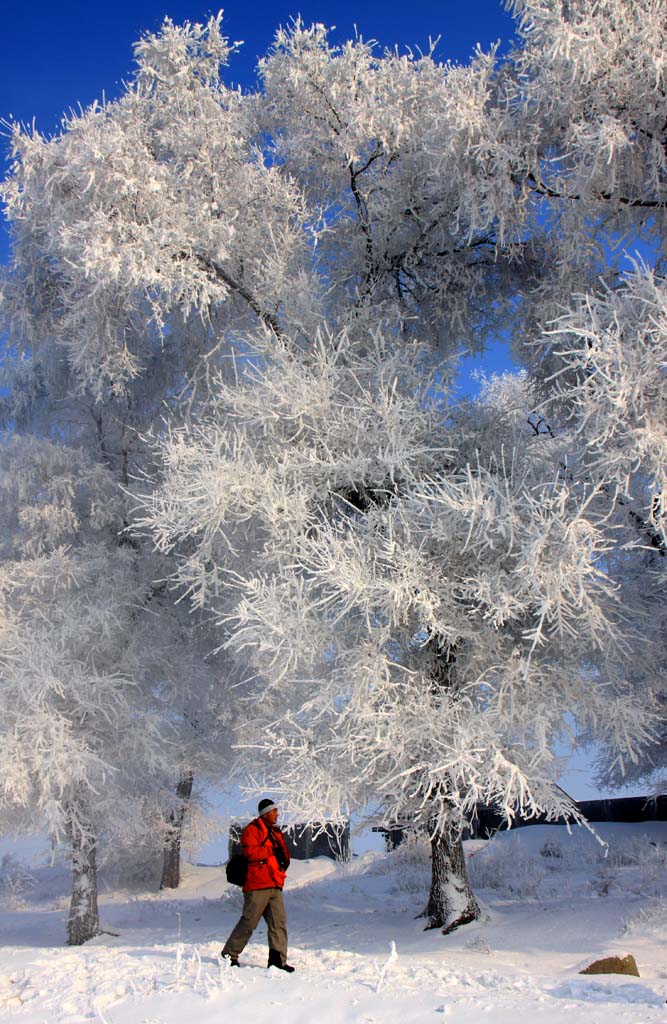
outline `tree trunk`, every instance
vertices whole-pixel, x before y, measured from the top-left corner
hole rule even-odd
[[[96,852],[96,839],[91,829],[83,828],[78,824],[72,823],[71,835],[72,847],[72,893],[67,928],[67,944],[72,945],[81,945],[100,933],[97,893]]]
[[[444,824],[435,824],[435,813],[430,822],[432,857],[432,874],[430,895],[424,915],[429,919],[425,929],[441,928],[445,935],[462,925],[479,919],[481,912],[468,880],[462,843],[461,823],[452,807],[451,816],[438,815],[440,822],[444,818]],[[432,690],[435,697],[445,694],[455,700],[457,691],[456,646],[443,649],[437,648],[433,651],[433,660],[431,668]],[[446,786],[443,782],[436,796],[447,807]]]
[[[168,827],[164,845],[163,866],[160,889],[171,888],[177,888],[180,883],[180,857],[183,823],[192,791],[194,777],[192,772],[187,772],[178,782],[176,793],[178,804],[176,808],[170,812],[168,819]]]
[[[480,909],[472,891],[468,880],[460,830],[446,826],[444,830],[433,835],[431,840],[432,856],[432,876],[430,893],[425,915],[429,919],[425,929],[441,928],[445,935],[460,926],[478,919],[480,915]]]

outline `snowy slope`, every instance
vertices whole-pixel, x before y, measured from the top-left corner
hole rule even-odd
[[[220,965],[219,950],[242,905],[239,893],[226,885],[221,867],[189,867],[178,894],[108,894],[102,898],[102,921],[109,931],[81,949],[63,947],[66,878],[55,872],[49,889],[48,872],[34,872],[35,884],[6,902],[0,917],[0,1019],[23,1024],[163,1024],[243,1021],[300,1024],[408,1024],[446,1019],[455,1024],[523,1024],[617,1024],[667,1024],[667,825],[605,826],[599,829],[609,843],[608,852],[581,830],[570,836],[562,827],[538,826],[467,846],[471,872],[485,908],[484,920],[448,936],[425,931],[414,915],[424,901],[428,870],[424,850],[417,845],[392,855],[365,854],[342,868],[325,859],[293,863],[286,895],[294,976],[266,970],[266,932],[261,924],[237,971]],[[578,970],[596,956],[633,952],[642,977],[580,976]]]

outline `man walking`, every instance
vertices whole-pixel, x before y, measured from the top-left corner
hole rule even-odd
[[[264,798],[260,801],[258,807],[258,817],[245,827],[241,835],[242,854],[247,858],[247,877],[243,887],[244,903],[242,914],[225,944],[220,956],[229,959],[231,966],[239,967],[239,957],[262,916],[267,923],[269,948],[268,967],[276,967],[287,972],[293,972],[295,968],[287,964],[287,941],[286,916],[282,893],[286,871],[290,862],[290,856],[281,831],[276,826],[279,811],[273,800]]]

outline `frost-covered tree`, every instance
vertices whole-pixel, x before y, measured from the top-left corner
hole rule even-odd
[[[642,678],[641,688],[647,707],[658,717],[661,740],[646,748],[643,759],[620,770],[613,751],[608,753],[602,768],[605,780],[619,783],[647,775],[664,788],[666,714],[664,689],[665,627],[662,611],[665,588],[665,446],[667,442],[665,363],[667,349],[665,276],[667,193],[667,25],[662,4],[651,1],[560,2],[515,2],[521,46],[515,55],[517,107],[529,135],[540,139],[524,182],[550,231],[560,289],[546,282],[538,289],[537,323],[530,352],[553,394],[544,414],[550,419],[566,419],[582,453],[580,472],[590,485],[600,487],[606,498],[616,544],[606,563],[624,585],[632,584],[625,600],[627,616],[635,618],[653,652],[654,673]],[[598,278],[582,272],[582,253],[593,254],[600,269]],[[625,541],[645,545],[630,561],[622,552]]]
[[[548,257],[548,275],[538,275],[527,301],[518,358],[525,362],[538,335],[570,306],[573,293],[599,295],[616,284],[638,246],[645,253],[664,255],[665,221],[667,213],[667,170],[665,159],[667,120],[665,116],[667,31],[662,3],[648,0],[515,0],[509,5],[517,19],[517,47],[505,65],[504,94],[515,118],[516,136],[511,173],[528,214],[531,232]],[[552,372],[542,345],[535,350],[543,377]]]
[[[245,688],[250,713],[242,741],[250,762],[263,764],[266,784],[296,813],[315,820],[324,810],[340,819],[378,799],[387,820],[410,820],[428,827],[433,849],[433,880],[427,912],[430,926],[449,930],[478,915],[466,878],[460,843],[462,827],[480,801],[500,807],[507,817],[544,811],[557,818],[568,806],[555,782],[559,767],[552,748],[574,719],[630,758],[647,735],[643,704],[632,685],[643,664],[629,666],[616,587],[602,569],[610,544],[597,491],[570,482],[566,439],[545,438],[525,424],[535,400],[524,377],[491,383],[480,401],[450,408],[428,350],[375,337],[356,345],[345,333],[308,349],[269,338],[238,354],[236,381],[219,381],[196,426],[175,429],[163,442],[164,484],[144,498],[145,522],[165,551],[185,541],[191,554],[182,557],[175,580],[212,611],[227,635],[226,645],[255,670]]]
[[[169,571],[165,563],[126,536],[127,500],[111,467],[99,458],[99,451],[17,434],[4,437],[0,451],[0,493],[2,497],[0,563],[3,585],[3,643],[0,727],[6,759],[2,819],[9,828],[46,829],[52,838],[72,848],[74,891],[68,941],[86,941],[97,929],[95,871],[99,860],[111,867],[123,850],[127,862],[165,844],[164,885],[177,885],[181,826],[190,802],[193,774],[219,776],[226,727],[220,659],[204,659],[211,645],[183,605],[176,607],[162,579]],[[187,795],[178,780],[189,779]]]
[[[7,828],[35,830],[45,827],[51,839],[70,848],[73,865],[73,892],[68,929],[69,943],[82,943],[98,930],[96,870],[100,861],[112,870],[120,853],[165,848],[164,884],[177,884],[180,828],[187,805],[182,790],[174,794],[177,778],[219,774],[217,759],[224,748],[224,689],[203,657],[206,650],[185,609],[173,607],[173,599],[155,579],[167,571],[164,561],[138,549],[121,534],[127,502],[112,472],[83,449],[14,434],[4,438],[0,450],[1,539],[0,544],[0,632],[0,729],[3,779],[0,819]]]
[[[181,830],[195,776],[224,775],[227,719],[224,694],[229,681],[220,657],[204,659],[214,645],[183,604],[175,608],[173,595],[156,581],[168,575],[168,568],[125,532],[129,522],[125,489],[132,474],[147,471],[145,443],[141,440],[197,372],[205,378],[209,366],[203,358],[212,337],[211,328],[169,299],[176,310],[164,332],[148,310],[146,285],[134,273],[124,295],[118,277],[117,251],[123,246],[100,227],[100,193],[95,189],[87,210],[100,231],[75,226],[73,219],[85,212],[84,188],[70,177],[78,161],[91,162],[88,170],[108,164],[116,144],[103,133],[93,111],[74,133],[53,141],[16,134],[29,149],[20,155],[5,196],[12,221],[13,259],[2,280],[0,317],[8,336],[2,367],[2,417],[6,428],[20,430],[24,436],[49,440],[40,467],[33,486],[54,487],[62,499],[58,466],[76,465],[84,456],[105,481],[106,490],[95,499],[96,515],[101,516],[107,499],[114,509],[94,539],[133,563],[133,573],[146,598],[129,618],[122,588],[118,590],[117,622],[143,635],[145,669],[153,658],[154,671],[143,678],[170,737],[163,750],[164,764],[170,763],[172,795],[165,785],[152,793],[160,806],[151,806],[141,788],[147,772],[137,768],[126,776],[154,829],[156,842],[165,841],[163,885],[178,885]],[[58,507],[41,509],[29,521],[36,532],[50,515],[61,525],[60,543],[72,547],[77,558],[82,541],[77,515]],[[131,173],[119,148],[115,173],[105,180],[110,202],[118,203],[130,187]],[[72,230],[86,250],[102,258],[96,271],[87,256],[75,267]],[[130,377],[125,380],[126,360],[114,353],[109,337],[120,338],[121,347],[134,352]],[[118,673],[125,675],[125,649],[134,645],[134,637],[117,635]],[[90,350],[84,360],[66,341],[74,336]],[[27,467],[14,459],[7,472],[26,480]],[[128,701],[137,696],[139,718],[144,695],[132,688],[125,691]],[[70,488],[80,489],[81,480],[66,476]],[[109,276],[103,283],[98,272],[103,263]],[[110,593],[106,598],[106,614],[113,616]],[[116,373],[107,372],[106,356],[114,363]],[[117,218],[117,211],[109,209],[109,227]],[[125,157],[135,144],[127,139]]]
[[[119,546],[113,535],[122,525],[123,501],[112,475],[83,451],[16,436],[4,439],[0,452],[0,492],[2,496],[2,533],[0,564],[0,743],[3,781],[0,812],[6,825],[29,817],[32,828],[46,827],[51,838],[71,847],[73,885],[68,927],[68,942],[79,944],[98,932],[96,868],[100,841],[138,843],[156,826],[160,803],[165,800],[175,737],[155,698],[150,678],[166,673],[171,644],[165,637],[160,647],[150,640],[150,620],[141,612],[150,598],[150,581],[139,573],[131,546]]]
[[[29,346],[34,359],[65,359],[76,383],[104,407],[113,395],[132,395],[132,384],[139,381],[163,402],[204,377],[219,348],[222,329],[242,330],[248,322],[274,323],[277,303],[295,292],[305,240],[299,191],[275,168],[266,166],[254,143],[257,128],[252,106],[240,93],[222,87],[218,73],[230,50],[215,18],[205,26],[174,27],[168,19],[159,35],[149,35],[136,46],[138,72],[119,101],[93,107],[64,121],[62,134],[50,140],[16,126],[13,139],[15,162],[3,192],[12,227],[13,261],[3,286],[4,322],[22,347]]]
[[[138,73],[120,100],[68,117],[59,136],[50,140],[16,126],[13,167],[3,192],[12,227],[13,261],[2,284],[2,320],[18,358],[13,367],[7,419],[27,431],[84,446],[125,487],[134,474],[147,472],[142,438],[169,406],[206,396],[211,372],[228,366],[228,340],[262,324],[278,338],[287,328],[307,340],[327,318],[362,325],[385,318],[409,338],[418,309],[432,337],[445,339],[453,322],[471,339],[474,322],[487,327],[483,303],[463,316],[470,294],[515,278],[508,249],[492,259],[493,238],[465,216],[457,227],[456,195],[437,168],[450,143],[438,140],[439,113],[429,96],[435,84],[446,97],[443,72],[430,57],[415,63],[394,56],[378,60],[362,42],[339,51],[329,46],[324,31],[297,27],[281,38],[265,70],[266,102],[224,88],[218,74],[230,51],[215,18],[206,26],[165,24],[160,34],[147,36],[137,46]],[[315,193],[277,145],[284,132],[281,109],[288,109],[269,82],[284,79],[287,92],[309,75],[307,122],[309,134],[301,151],[309,167],[316,147],[328,148],[340,133],[340,121],[330,115],[322,139],[317,97],[323,85],[338,93],[354,65],[367,84],[364,102],[343,113],[351,128],[333,155],[340,168],[320,176],[325,190]],[[382,203],[371,203],[372,192],[385,172],[394,182],[386,194],[403,225],[396,233]],[[481,57],[470,72],[447,70],[452,90],[485,79],[491,64]],[[405,133],[405,160],[398,175],[393,173],[400,133]],[[389,151],[381,156],[371,135],[386,134]],[[420,125],[426,125],[438,153],[430,156]],[[190,770],[186,764],[178,786],[187,788]],[[417,88],[416,102],[406,104],[406,90]],[[177,826],[181,810],[176,805],[170,819]]]
[[[579,294],[573,297],[572,306],[541,340],[555,371],[551,405],[566,413],[583,455],[579,472],[602,490],[616,533],[615,551],[610,553],[609,563],[629,592],[626,604],[628,617],[640,616],[643,633],[650,639],[655,671],[641,681],[646,704],[659,721],[655,742],[646,747],[640,761],[620,769],[613,752],[601,760],[602,779],[617,784],[646,777],[658,788],[665,786],[667,715],[667,702],[664,685],[667,627],[664,619],[667,545],[666,466],[667,448],[667,281],[654,269],[639,263],[618,285],[599,294]],[[623,549],[624,542],[642,547],[629,559]]]
[[[664,501],[665,397],[665,250],[667,202],[667,25],[662,4],[647,0],[572,0],[520,0],[510,5],[517,17],[518,48],[510,57],[507,96],[516,113],[522,143],[515,148],[521,167],[513,172],[535,220],[545,228],[540,240],[550,255],[550,271],[524,299],[524,316],[517,351],[546,385],[545,419],[553,424],[566,422],[580,453],[578,474],[606,498],[612,545],[605,564],[624,590],[625,612],[652,651],[653,673],[642,674],[637,687],[649,714],[655,714],[663,737],[666,729],[664,686],[665,632],[663,616],[665,535]],[[604,780],[621,784],[625,780],[653,774],[665,765],[664,741],[657,740],[637,763],[619,765],[615,751],[607,751],[602,768]],[[628,559],[624,544],[645,546]]]
[[[617,288],[623,247],[641,242],[658,252],[665,238],[665,22],[655,0],[516,0],[518,47],[506,58],[476,52],[468,66],[441,65],[431,56],[380,55],[361,40],[334,47],[322,26],[291,25],[261,64],[258,92],[227,90],[219,74],[232,50],[214,18],[206,26],[166,24],[136,45],[137,70],[120,99],[69,117],[53,140],[16,128],[13,167],[3,191],[14,234],[14,262],[2,284],[2,316],[16,350],[25,354],[20,388],[33,417],[45,387],[52,400],[43,423],[95,424],[100,456],[122,483],[149,471],[142,434],[159,427],[163,401],[176,423],[163,451],[164,486],[151,524],[202,607],[220,609],[220,642],[260,657],[259,600],[266,587],[302,590],[325,694],[349,640],[321,642],[339,624],[364,630],[375,644],[386,614],[386,578],[410,578],[410,558],[435,578],[465,566],[447,533],[439,556],[428,511],[442,506],[442,521],[469,525],[459,546],[489,567],[477,598],[464,586],[449,640],[407,596],[396,607],[394,668],[400,679],[421,678],[426,714],[466,690],[472,648],[462,643],[479,619],[499,637],[498,686],[503,702],[527,693],[504,661],[516,626],[520,665],[539,666],[551,695],[550,656],[580,660],[592,694],[605,683],[629,703],[626,737],[622,717],[599,706],[593,724],[617,749],[632,748],[643,728],[611,658],[593,654],[619,636],[607,573],[613,564],[615,508],[603,503],[615,486],[561,438],[517,436],[497,409],[501,450],[494,440],[488,407],[466,417],[433,407],[421,377],[432,367],[435,388],[450,381],[459,351],[479,349],[501,330],[536,372],[576,392],[578,376],[541,337],[583,292],[595,303]],[[458,786],[458,768],[446,769],[434,790],[403,760],[417,806],[427,796],[433,836],[442,836],[472,793],[500,794],[500,772]],[[545,573],[529,596],[518,590],[521,572],[540,564],[485,527],[475,550],[475,524],[496,502],[501,534],[516,513],[527,537],[563,538],[545,549]],[[301,677],[279,674],[287,641],[260,671],[266,680],[290,679],[277,706],[286,738],[293,722],[310,729]],[[341,565],[373,563],[352,573],[348,603],[321,576],[327,544]],[[483,614],[485,588],[497,586],[504,551],[508,560],[507,607]],[[548,804],[539,753],[532,776],[516,754],[518,778],[532,778],[527,804]],[[372,600],[359,589],[377,563],[380,578]],[[329,710],[341,724],[349,693],[343,687]],[[579,527],[583,563],[567,562]],[[582,573],[580,614],[568,586]],[[380,546],[395,531],[397,565]],[[388,768],[359,778],[388,786]],[[470,720],[491,722],[480,697]],[[560,694],[574,705],[582,676],[573,670],[575,691]],[[387,792],[387,805],[398,812],[398,785]],[[438,767],[441,750],[426,744]],[[557,570],[559,549],[569,572]],[[352,367],[363,389],[345,375]]]

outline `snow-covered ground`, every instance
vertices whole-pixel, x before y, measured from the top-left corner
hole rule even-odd
[[[167,1024],[251,1021],[255,1024],[408,1024],[446,1019],[454,1024],[523,1024],[650,1024],[667,1020],[667,822],[639,826],[607,825],[597,830],[609,842],[608,856],[589,834],[554,826],[538,826],[467,844],[471,874],[484,907],[483,920],[448,936],[426,931],[414,915],[425,900],[428,872],[425,849],[416,844],[390,855],[365,853],[343,867],[325,859],[293,863],[286,892],[290,934],[290,960],[298,970],[292,976],[266,969],[266,932],[262,923],[245,952],[240,971],[220,966],[219,951],[241,908],[240,892],[226,885],[221,867],[189,866],[178,893],[106,893],[101,900],[102,925],[110,931],[80,949],[63,947],[67,878],[57,869],[32,870],[32,881],[6,870],[0,910],[0,1019],[28,1024]],[[595,957],[628,952],[636,957],[641,977],[579,975],[578,971]]]

